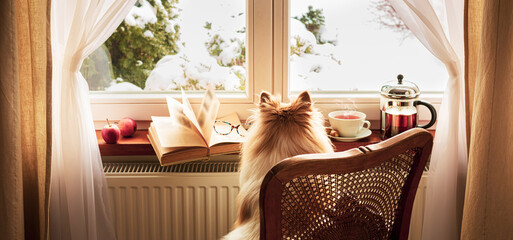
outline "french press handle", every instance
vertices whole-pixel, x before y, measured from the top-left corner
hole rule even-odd
[[[417,100],[412,104],[416,107],[418,105],[423,105],[428,108],[431,114],[431,119],[429,123],[425,125],[421,126],[417,125],[416,127],[418,127],[426,129],[434,125],[435,121],[436,123],[437,116],[435,108],[429,102],[421,100]]]

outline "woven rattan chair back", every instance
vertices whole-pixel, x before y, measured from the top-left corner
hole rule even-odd
[[[261,239],[370,239],[407,239],[413,202],[419,182],[432,148],[433,136],[423,129],[415,128],[380,143],[336,153],[301,155],[284,160],[272,168],[266,176],[262,184],[260,195]]]

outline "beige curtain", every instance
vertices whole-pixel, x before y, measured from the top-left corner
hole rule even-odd
[[[513,233],[513,117],[513,0],[467,0],[467,30],[466,34],[467,42],[467,85],[468,105],[470,129],[470,140],[468,172],[461,239],[512,239]]]
[[[48,233],[48,225],[49,179],[51,156],[51,67],[49,29],[49,16],[50,2],[45,0],[8,0],[3,2],[0,11],[0,150],[0,235],[2,239],[47,239]]]

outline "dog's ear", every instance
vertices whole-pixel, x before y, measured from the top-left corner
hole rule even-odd
[[[297,99],[298,102],[307,103],[311,104],[312,102],[310,95],[308,91],[302,91],[304,92],[300,93]]]
[[[260,104],[259,102],[260,107],[262,107],[266,104],[271,105],[273,101],[273,98],[271,94],[265,91],[262,91],[260,95]]]
[[[292,105],[294,109],[298,110],[302,109],[307,111],[311,110],[312,104],[312,102],[310,94],[309,95],[308,91],[303,91],[303,92],[299,94],[295,101],[294,101]]]

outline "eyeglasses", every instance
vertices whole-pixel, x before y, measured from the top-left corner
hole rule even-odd
[[[239,135],[244,137],[244,135],[239,131],[239,127],[243,126],[242,125],[246,126],[250,126],[252,124],[250,123],[243,123],[240,125],[232,125],[231,123],[224,121],[220,121],[216,120],[214,126],[214,128],[215,132],[221,135],[228,135],[235,129],[236,131]]]

